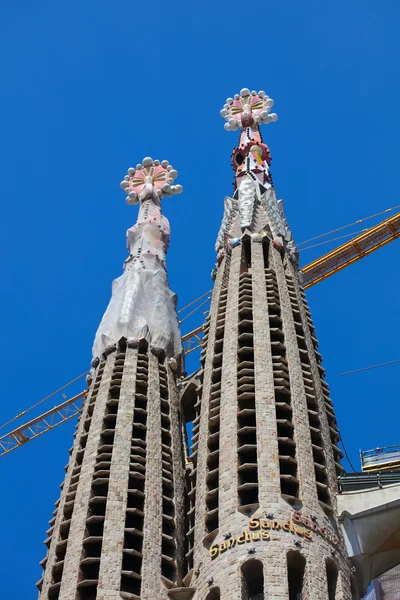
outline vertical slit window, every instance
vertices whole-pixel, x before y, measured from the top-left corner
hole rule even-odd
[[[311,366],[305,334],[304,326],[302,321],[300,308],[296,292],[295,283],[292,277],[287,272],[286,277],[290,300],[296,332],[299,355],[301,366],[304,386],[307,402],[309,425],[311,437],[314,462],[314,468],[318,498],[324,508],[330,510],[331,504],[328,482],[326,461],[324,449],[324,443],[322,435],[322,428],[320,418],[314,379]],[[307,318],[312,319],[308,314]]]
[[[221,291],[218,307],[213,356],[213,364],[209,404],[208,425],[208,444],[207,459],[206,482],[207,487],[206,498],[206,531],[209,533],[217,529],[219,525],[219,463],[220,437],[220,412],[221,390],[222,360],[223,345],[224,341],[225,325],[227,298],[227,289]],[[196,435],[198,435],[199,423],[196,428]],[[196,451],[197,449],[197,438],[196,440]]]
[[[191,468],[186,469],[186,485],[188,492],[185,498],[186,512],[186,552],[185,556],[186,562],[186,567],[189,572],[193,567],[194,528],[195,522],[195,508],[196,486],[197,464],[197,449],[187,458],[191,463]],[[194,411],[194,418],[192,422],[193,429],[198,428],[200,423],[200,413],[199,388],[192,392],[193,396],[193,400],[190,404],[194,407],[190,412],[191,419]],[[199,378],[201,386],[204,375],[202,370]]]
[[[193,568],[194,536],[196,487],[197,465],[198,451],[197,453],[198,442],[192,447],[193,436],[199,433],[200,421],[200,400],[202,392],[204,377],[204,370],[208,344],[208,340],[210,325],[210,314],[208,314],[205,321],[204,332],[202,343],[202,349],[200,355],[200,360],[201,368],[198,379],[199,383],[196,393],[197,397],[194,403],[194,415],[191,439],[189,441],[191,448],[189,460],[192,462],[192,468],[186,471],[186,483],[188,491],[186,498],[186,552],[185,556],[187,569],[188,571]]]
[[[206,598],[206,600],[220,600],[220,589],[218,588],[213,588],[208,594]]]
[[[72,467],[72,472],[68,488],[65,492],[66,493],[62,517],[59,529],[59,536],[55,551],[55,562],[52,570],[51,583],[48,594],[48,600],[57,600],[59,596],[64,565],[64,561],[68,539],[72,514],[75,502],[76,493],[79,482],[83,458],[85,450],[95,404],[102,376],[104,371],[105,359],[103,358],[98,367],[90,396],[88,400],[88,406],[81,436],[80,435],[79,444],[74,465]],[[54,517],[50,522],[50,524],[54,523],[57,511],[55,511]],[[46,542],[50,542],[52,533],[51,529],[51,534]]]
[[[295,503],[299,497],[298,469],[296,447],[294,436],[292,397],[287,356],[278,285],[275,270],[269,267],[267,262],[268,256],[268,243],[264,242],[265,279],[268,305],[274,382],[275,406],[277,429],[280,475],[280,483],[282,498],[291,503]]]
[[[247,272],[251,272],[251,238],[248,236],[244,236],[241,241],[241,273]]]
[[[147,448],[146,444],[147,438],[148,366],[147,344],[139,345],[136,372],[130,463],[128,478],[128,489],[126,515],[124,533],[123,557],[122,566],[120,591],[140,597],[141,589],[142,554],[144,517],[144,508]]]
[[[104,524],[108,492],[112,452],[123,370],[124,366],[126,346],[124,342],[119,347],[115,356],[114,366],[111,378],[105,412],[103,420],[99,446],[97,452],[90,495],[89,506],[85,530],[78,583],[78,600],[87,600],[96,597],[98,583]]]
[[[172,582],[176,581],[176,542],[175,519],[174,488],[174,477],[172,452],[171,419],[169,401],[167,369],[160,359],[159,366],[160,400],[161,404],[161,430],[162,452],[162,561],[161,570],[162,576]]]
[[[231,254],[227,252],[226,252],[224,260],[221,266],[224,270],[222,278],[222,289],[224,289],[228,287],[230,268],[231,258]]]
[[[332,560],[327,560],[326,563],[327,582],[328,590],[328,600],[336,600],[336,595],[338,576],[338,570],[336,566]]]
[[[251,560],[244,563],[241,568],[242,584],[242,600],[264,600],[264,584],[263,565],[261,561],[255,560]]]
[[[305,558],[298,552],[290,551],[287,555],[287,568],[288,578],[289,596],[289,600],[302,600],[303,586],[304,577],[306,562]]]
[[[255,391],[254,352],[253,311],[252,278],[251,272],[245,271],[240,274],[239,285],[238,353],[237,382],[237,437],[238,469],[238,495],[240,507],[246,507],[249,511],[257,507],[259,502],[258,486],[257,446],[256,423]],[[244,248],[242,255],[242,264],[246,265],[251,258],[249,249]]]
[[[338,476],[343,472],[343,468],[340,463],[343,454],[338,447],[338,444],[340,437],[339,431],[330,395],[329,388],[325,380],[325,370],[322,366],[322,357],[318,349],[318,341],[315,335],[315,331],[311,315],[306,298],[305,292],[301,289],[300,291],[307,315],[307,320],[310,331],[311,337],[320,377],[322,387],[325,410],[327,417],[335,464],[336,472]]]

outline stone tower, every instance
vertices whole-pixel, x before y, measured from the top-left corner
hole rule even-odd
[[[341,472],[338,431],[312,320],[299,277],[298,254],[281,202],[277,199],[270,172],[271,155],[261,136],[260,125],[278,119],[270,110],[274,102],[264,93],[245,90],[228,99],[221,113],[227,130],[240,130],[240,140],[231,157],[236,179],[234,195],[225,199],[223,219],[216,243],[217,262],[212,274],[215,282],[210,313],[206,324],[200,372],[184,385],[180,403],[177,382],[182,370],[182,349],[174,296],[169,288],[165,263],[170,231],[168,222],[161,212],[160,198],[182,191],[174,181],[178,173],[167,163],[146,158],[128,173],[121,185],[130,204],[141,204],[136,225],[127,231],[128,256],[122,275],[113,282],[112,297],[96,334],[88,393],[75,436],[64,483],[48,533],[43,579],[38,584],[41,600],[359,600],[336,516],[337,475]],[[193,422],[192,455],[187,455],[181,407]]]
[[[179,586],[182,575],[184,543],[184,473],[181,422],[176,380],[181,368],[182,349],[174,296],[168,285],[165,263],[170,231],[168,220],[162,215],[160,203],[162,196],[180,192],[182,187],[173,183],[177,174],[168,163],[145,158],[135,169],[130,169],[121,186],[126,192],[128,204],[141,203],[137,223],[127,231],[128,256],[122,276],[113,282],[112,296],[96,335],[88,394],[75,436],[60,499],[57,503],[46,543],[49,552],[42,562],[44,573],[39,585],[39,600],[109,600],[122,598],[128,600],[164,600],[168,589]]]
[[[271,154],[261,138],[260,125],[277,119],[277,115],[269,112],[274,102],[263,92],[258,93],[243,89],[240,94],[228,99],[220,114],[226,119],[225,130],[240,130],[240,140],[232,155],[236,192],[225,200],[223,219],[216,243],[217,261],[213,274],[215,281],[210,314],[206,326],[194,425],[188,513],[188,583],[195,591],[192,600],[347,600],[358,597],[351,583],[351,571],[335,514],[338,475],[340,471],[339,435],[311,316],[299,279],[297,250],[283,210],[283,202],[277,199],[269,169]]]

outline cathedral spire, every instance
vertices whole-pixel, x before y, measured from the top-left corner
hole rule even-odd
[[[228,130],[240,129],[240,140],[232,155],[232,163],[235,173],[235,189],[232,197],[226,198],[224,216],[217,242],[218,260],[213,275],[215,282],[209,314],[205,324],[200,370],[196,372],[197,396],[194,406],[191,463],[188,468],[190,480],[187,539],[190,585],[196,589],[193,600],[260,600],[265,598],[277,600],[351,600],[350,566],[336,516],[337,475],[341,474],[339,434],[312,319],[299,279],[295,249],[281,203],[277,200],[269,169],[271,156],[258,127],[276,119],[271,111],[272,100],[265,95],[244,89],[234,99],[229,97],[222,111]],[[182,406],[187,405],[194,392],[188,385],[183,393]]]
[[[141,204],[136,224],[127,231],[126,239],[129,256],[125,261],[123,274],[113,282],[111,299],[96,334],[93,349],[93,355],[98,358],[106,348],[113,345],[122,338],[126,338],[131,345],[146,340],[153,351],[157,353],[164,352],[169,357],[177,356],[182,351],[178,321],[175,308],[176,304],[176,297],[169,288],[166,270],[166,257],[170,236],[170,224],[161,211],[161,198],[182,192],[182,186],[174,184],[178,173],[167,160],[160,161],[147,157],[134,168],[130,168],[120,186],[127,194],[127,204]]]
[[[135,168],[130,168],[121,185],[127,195],[127,204],[140,204],[136,224],[127,231],[128,257],[125,261],[123,274],[113,282],[112,296],[97,332],[93,348],[92,375],[75,436],[65,479],[46,541],[48,551],[43,563],[43,578],[38,584],[41,600],[165,600],[168,590],[181,585],[184,565],[185,482],[182,419],[176,380],[181,372],[182,347],[174,295],[169,288],[165,261],[170,235],[170,225],[161,210],[161,198],[183,191],[181,186],[175,184],[177,173],[167,161],[160,162],[147,157]]]
[[[292,261],[297,262],[298,256],[291,232],[283,211],[283,201],[277,199],[270,171],[271,156],[268,146],[263,143],[259,125],[277,121],[278,115],[270,112],[274,102],[264,91],[257,92],[244,88],[232,98],[228,98],[220,114],[226,120],[225,129],[229,131],[241,130],[239,143],[232,153],[232,164],[235,174],[235,191],[232,198],[226,197],[223,220],[216,243],[216,251],[224,253],[230,247],[229,240],[241,238],[246,233],[252,235],[269,235],[277,248],[287,252]]]

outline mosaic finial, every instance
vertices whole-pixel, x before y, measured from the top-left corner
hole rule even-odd
[[[154,191],[160,199],[165,195],[170,196],[174,194],[180,194],[182,191],[182,185],[174,185],[174,181],[178,175],[177,171],[172,167],[167,160],[160,161],[147,157],[139,164],[135,168],[129,168],[128,173],[124,178],[120,185],[127,195],[126,200],[128,204],[136,204],[145,199]]]
[[[263,91],[251,91],[247,88],[243,88],[240,93],[235,95],[234,98],[228,98],[223,108],[220,112],[221,116],[227,121],[223,127],[228,131],[234,131],[239,128],[241,129],[258,125],[262,123],[267,123],[276,121],[278,117],[276,113],[269,113],[274,103],[274,101]]]

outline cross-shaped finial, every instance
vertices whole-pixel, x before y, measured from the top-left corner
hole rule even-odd
[[[128,204],[136,204],[146,196],[146,192],[152,187],[160,199],[165,195],[170,196],[174,194],[180,194],[183,186],[174,184],[174,180],[178,175],[177,171],[172,167],[167,160],[160,161],[147,157],[139,164],[135,168],[129,168],[128,173],[124,178],[120,185],[127,194],[126,200]]]
[[[274,103],[272,99],[262,91],[251,91],[247,88],[243,88],[240,93],[235,95],[234,98],[228,98],[223,108],[220,112],[221,116],[227,121],[224,126],[225,130],[232,131],[241,128],[251,127],[263,123],[267,123],[276,121],[278,117],[276,113],[269,113]]]

